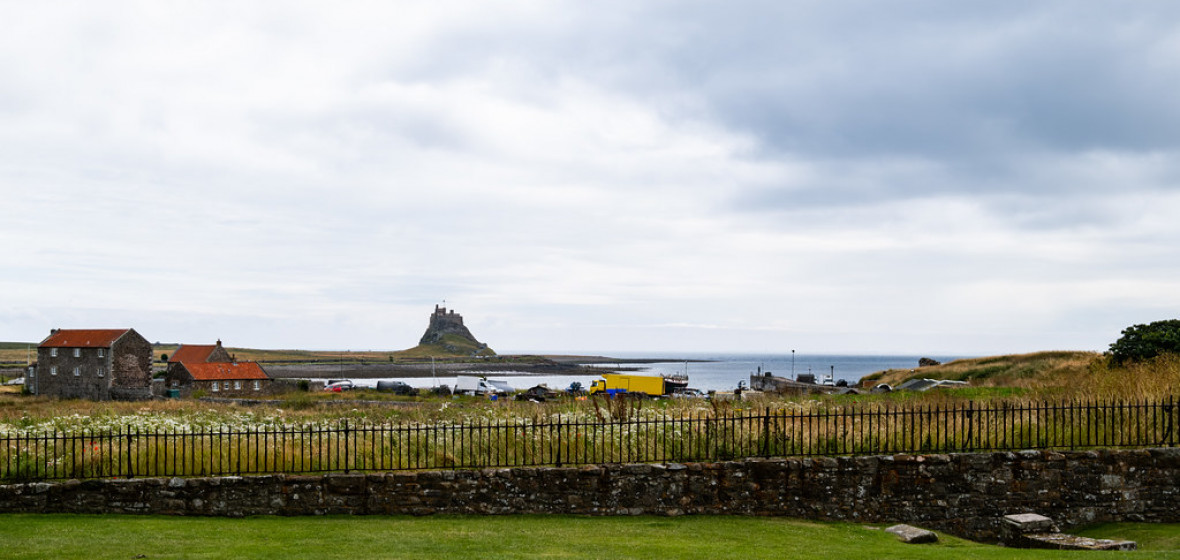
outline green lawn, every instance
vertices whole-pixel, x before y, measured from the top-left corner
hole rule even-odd
[[[0,559],[133,559],[137,558],[330,559],[408,558],[416,560],[514,558],[571,559],[719,559],[860,558],[911,558],[916,559],[993,558],[1180,558],[1180,525],[1115,524],[1094,528],[1086,534],[1102,537],[1128,537],[1140,539],[1139,553],[1075,553],[1018,550],[982,545],[942,535],[939,544],[905,546],[880,529],[852,524],[817,523],[779,518],[723,517],[599,517],[543,516],[466,517],[260,517],[240,519],[132,516],[20,515],[0,515]]]

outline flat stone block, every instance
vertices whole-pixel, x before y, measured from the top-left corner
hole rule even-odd
[[[1061,550],[1099,550],[1132,551],[1137,549],[1137,544],[1133,541],[1127,541],[1104,539],[1096,539],[1059,533],[1024,534],[1023,544],[1030,548],[1041,548]]]
[[[1002,518],[1004,523],[1011,526],[1020,534],[1055,532],[1057,531],[1056,524],[1050,518],[1034,513],[1019,514],[1007,515]]]
[[[938,538],[934,532],[904,524],[899,524],[887,528],[886,531],[897,536],[900,541],[909,544],[920,544],[937,542]]]

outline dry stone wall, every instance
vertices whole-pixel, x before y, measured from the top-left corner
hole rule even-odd
[[[554,468],[528,468],[326,475],[81,481],[0,486],[0,512],[136,513],[217,516],[352,514],[498,514],[551,513],[599,515],[666,515],[711,514],[764,515],[873,523],[907,523],[979,540],[995,540],[1004,514],[1034,512],[1051,517],[1065,529],[1088,523],[1118,521],[1180,522],[1180,448],[1125,451],[1043,452],[752,460],[734,462],[655,465],[639,464]]]

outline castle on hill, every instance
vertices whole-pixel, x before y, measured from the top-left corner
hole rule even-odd
[[[420,340],[419,345],[442,344],[444,335],[456,335],[471,341],[477,345],[482,345],[465,326],[461,315],[452,310],[448,311],[445,307],[437,305],[431,317],[428,328]]]

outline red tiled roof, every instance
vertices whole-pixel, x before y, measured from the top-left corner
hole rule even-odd
[[[70,330],[62,329],[52,334],[41,343],[38,347],[99,348],[110,348],[116,340],[132,329],[84,329]]]
[[[196,345],[182,344],[170,357],[168,361],[170,363],[184,362],[185,363],[206,362],[212,353],[218,347],[215,345]]]
[[[182,364],[194,379],[199,381],[212,380],[234,380],[257,379],[270,379],[257,362],[216,363],[187,363]]]

